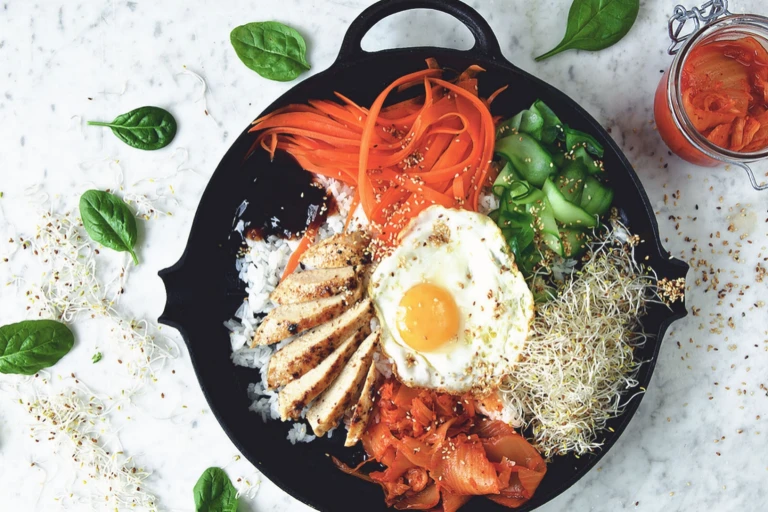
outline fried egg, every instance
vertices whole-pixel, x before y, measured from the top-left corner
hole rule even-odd
[[[509,372],[518,359],[526,340],[533,315],[533,298],[498,226],[487,216],[473,212],[432,206],[413,219],[399,235],[399,243],[392,253],[380,262],[371,277],[369,288],[382,329],[381,350],[393,361],[393,369],[400,381],[411,387],[426,388],[456,394],[471,393],[476,396],[482,396],[497,388],[502,377]]]

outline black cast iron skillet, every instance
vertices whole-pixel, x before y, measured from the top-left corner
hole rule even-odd
[[[343,435],[294,446],[285,439],[289,426],[278,421],[263,423],[259,416],[248,410],[247,384],[259,381],[258,371],[234,366],[230,359],[230,343],[223,322],[232,317],[245,295],[235,269],[235,260],[228,244],[234,213],[255,178],[251,170],[270,166],[267,154],[259,149],[243,163],[254,137],[245,130],[222,159],[202,197],[185,252],[175,265],[160,272],[167,291],[167,305],[159,321],[179,330],[186,341],[199,382],[214,414],[235,445],[257,468],[289,494],[315,508],[326,511],[387,511],[380,488],[335,470],[327,453],[349,462],[360,458],[361,450],[343,448]],[[511,116],[540,97],[569,125],[595,135],[605,148],[605,162],[615,193],[615,202],[634,232],[646,241],[637,248],[637,259],[651,265],[659,276],[674,279],[686,276],[687,265],[670,257],[660,244],[656,221],[644,189],[627,159],[602,127],[570,97],[505,61],[491,27],[475,10],[457,0],[384,0],[365,10],[350,26],[335,63],[328,69],[295,86],[266,109],[265,113],[289,103],[301,103],[311,98],[330,98],[336,89],[362,105],[369,105],[383,88],[398,76],[425,68],[425,58],[434,57],[443,67],[460,70],[477,63],[487,70],[480,78],[482,97],[506,83],[511,87],[493,103],[493,114]],[[395,13],[416,8],[432,9],[450,14],[466,25],[475,37],[475,45],[467,51],[428,47],[389,50],[370,53],[362,50],[360,44],[365,33],[380,20]],[[634,398],[621,416],[611,421],[612,432],[606,432],[603,449],[590,456],[557,458],[548,466],[548,472],[532,500],[519,510],[531,510],[555,498],[585,474],[617,440],[637,409],[641,398]],[[648,387],[663,335],[671,322],[687,314],[683,304],[678,303],[670,309],[655,304],[643,320],[645,331],[656,334],[636,355],[643,363],[638,379],[639,386]],[[465,508],[468,512],[503,510],[486,499],[473,499]]]

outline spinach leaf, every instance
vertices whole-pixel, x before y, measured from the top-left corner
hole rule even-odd
[[[96,352],[92,357],[92,363],[95,364],[101,361],[103,357],[103,354],[100,352]]]
[[[230,37],[231,43],[240,59],[246,66],[265,78],[278,81],[289,81],[298,77],[302,72],[311,69],[306,59],[306,43],[302,36],[295,30],[278,22],[254,22],[239,26],[232,30]]]
[[[569,12],[566,33],[559,45],[552,50],[536,58],[538,62],[569,49],[578,49],[592,51],[602,50],[616,43],[628,33],[636,20],[639,10],[639,0],[574,0]]]
[[[195,502],[196,512],[236,512],[237,506],[236,490],[227,475],[222,469],[215,467],[210,467],[203,473],[193,489]]]
[[[89,121],[87,125],[109,127],[120,140],[132,147],[144,150],[156,150],[166,146],[174,139],[177,129],[177,123],[173,116],[167,111],[161,108],[152,106],[144,106],[118,116],[111,123],[105,122]]]
[[[92,240],[114,250],[121,252],[129,252],[133,258],[134,264],[139,264],[134,249],[137,239],[137,227],[134,215],[125,203],[119,198],[107,192],[96,190],[88,190],[81,196],[79,205],[81,217],[86,231]]]
[[[54,320],[30,320],[7,325],[0,327],[0,373],[11,374],[32,375],[45,368],[52,366],[71,350],[74,344],[74,336],[67,326]]]

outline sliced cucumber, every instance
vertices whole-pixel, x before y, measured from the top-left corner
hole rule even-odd
[[[508,160],[526,181],[537,187],[541,187],[546,179],[557,171],[550,154],[530,135],[523,133],[519,133],[499,139],[496,143],[495,151]]]
[[[553,162],[558,169],[563,169],[569,161],[564,154],[561,149],[554,146],[548,146],[546,149],[551,153]]]
[[[580,203],[584,186],[584,180],[587,175],[586,167],[581,162],[569,160],[558,177],[553,180],[555,184],[566,199],[570,202],[576,205]]]
[[[602,158],[604,154],[604,150],[601,144],[592,136],[584,132],[567,127],[564,131],[566,147],[569,150],[576,148],[578,146],[584,147],[587,151],[598,158]]]
[[[554,208],[545,196],[541,201],[532,206],[535,208],[536,212],[535,214],[540,222],[537,223],[542,235],[542,239],[549,248],[559,256],[563,256],[563,248],[559,234],[559,230],[554,213]]]
[[[542,129],[544,125],[544,120],[538,112],[534,110],[523,111],[519,129],[520,132],[528,134],[540,142],[542,134]]]
[[[546,232],[542,232],[542,239],[547,246],[556,254],[560,256],[564,255],[563,245],[558,233],[549,232],[545,231]]]
[[[603,170],[601,163],[588,154],[587,150],[582,145],[573,150],[571,158],[582,163],[590,175],[601,173]]]
[[[529,135],[539,141],[541,140],[542,129],[544,125],[544,120],[537,110],[531,109],[522,111],[515,116],[501,123],[497,129],[496,134],[497,139],[519,133],[524,133]]]
[[[518,198],[513,201],[515,205],[516,204],[521,205],[537,203],[546,197],[544,193],[540,189],[536,188],[531,188],[530,192],[526,196]]]
[[[555,219],[567,226],[577,226],[587,228],[592,228],[597,226],[597,220],[594,215],[591,215],[581,208],[568,201],[549,178],[544,183],[543,190],[552,208],[553,214]]]
[[[582,197],[579,205],[583,210],[592,215],[602,216],[609,210],[613,200],[614,194],[613,190],[603,184],[599,180],[589,175],[585,180]]]
[[[516,264],[523,274],[528,275],[531,273],[536,266],[542,259],[541,253],[535,245],[531,245],[527,249],[522,251],[518,255],[516,252]]]
[[[541,142],[548,144],[552,144],[561,136],[563,129],[563,123],[550,107],[540,100],[538,100],[530,107],[535,110],[540,114],[544,121],[542,131]]]
[[[560,230],[560,235],[564,250],[564,257],[569,258],[576,258],[582,255],[585,251],[587,247],[587,242],[588,238],[586,233],[578,229],[572,228],[564,228]]]
[[[524,195],[530,190],[530,187],[514,168],[510,162],[506,162],[504,166],[495,181],[492,188],[493,192],[496,196],[501,198],[505,193],[505,191],[509,190],[511,196],[514,197]]]

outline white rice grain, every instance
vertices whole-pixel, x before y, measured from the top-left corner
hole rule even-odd
[[[307,443],[313,441],[316,437],[313,435],[307,435],[307,426],[303,423],[294,423],[291,429],[288,433],[287,438],[292,444],[296,444],[298,442],[303,442]]]
[[[478,207],[478,212],[484,215],[486,215],[492,211],[499,208],[499,200],[490,190],[484,189],[482,194],[479,196]]]

